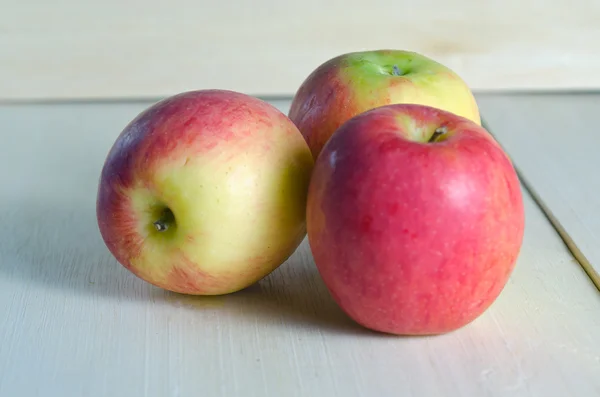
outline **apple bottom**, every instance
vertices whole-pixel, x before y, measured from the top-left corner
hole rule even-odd
[[[401,335],[433,335],[451,332],[467,325],[484,313],[500,294],[510,274],[510,269],[505,268],[503,273],[492,273],[489,277],[482,276],[481,281],[469,280],[469,276],[463,275],[463,279],[453,276],[451,271],[427,272],[411,275],[411,268],[402,268],[401,261],[391,261],[386,264],[380,261],[378,268],[386,267],[393,270],[379,276],[371,274],[358,274],[351,269],[352,265],[334,271],[321,269],[320,273],[333,298],[348,316],[361,325],[369,329],[385,333]],[[325,261],[325,255],[317,255],[316,261]],[[485,272],[472,273],[473,279]],[[338,272],[345,273],[342,280]]]
[[[130,188],[108,183],[101,187],[99,214],[110,214],[101,217],[100,228],[110,251],[121,264],[139,278],[155,286],[174,292],[193,295],[221,295],[238,291],[255,283],[270,273],[291,256],[304,237],[306,229],[301,217],[303,210],[291,198],[285,195],[269,203],[262,201],[252,204],[249,197],[244,206],[239,206],[237,194],[214,194],[208,204],[195,206],[193,200],[174,200],[170,207],[143,184]],[[178,169],[175,179],[187,180],[185,170]],[[263,197],[277,197],[270,194],[270,189],[265,189]],[[194,198],[201,197],[200,190],[188,196]],[[277,185],[283,187],[287,186],[283,180]],[[227,212],[219,212],[218,208],[227,208]],[[187,190],[194,192],[193,186]]]
[[[376,227],[363,233],[350,231],[346,233],[332,224],[321,233],[309,228],[309,239],[320,274],[335,301],[350,317],[363,326],[372,330],[401,335],[422,335],[446,333],[461,328],[479,317],[498,297],[508,280],[516,260],[516,248],[503,253],[500,248],[493,245],[470,243],[468,236],[462,242],[454,239],[444,239],[443,234],[459,232],[468,228],[447,226],[439,229],[439,233],[429,232],[425,221],[419,224],[413,217],[412,228],[407,225],[396,230]],[[359,217],[367,228],[368,216],[359,213]],[[472,231],[486,234],[485,227],[476,228]],[[444,253],[444,245],[450,248]]]
[[[165,273],[157,272],[146,272],[142,266],[137,266],[133,260],[133,265],[125,267],[142,280],[162,289],[177,293],[192,295],[224,295],[242,290],[254,284],[263,278],[287,259],[292,252],[274,260],[267,260],[261,257],[249,258],[240,263],[223,264],[219,265],[224,269],[233,268],[241,269],[237,271],[220,271],[212,272],[206,271],[181,253],[171,253],[169,261],[170,265]]]

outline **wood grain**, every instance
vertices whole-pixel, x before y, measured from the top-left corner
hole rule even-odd
[[[95,222],[94,205],[98,176],[105,154],[122,127],[148,103],[0,106],[0,118],[5,136],[16,140],[0,146],[4,167],[0,167],[0,256],[0,396],[170,397],[195,396],[327,396],[543,396],[591,396],[600,394],[600,295],[536,205],[526,195],[527,227],[523,249],[515,272],[501,296],[486,313],[470,325],[454,333],[436,337],[414,338],[391,337],[370,332],[351,322],[332,301],[317,273],[306,241],[286,264],[258,284],[240,293],[214,298],[191,298],[161,291],[135,278],[114,261],[102,243]],[[284,111],[290,103],[280,102],[276,104]]]
[[[600,24],[600,2],[594,0],[566,1],[511,0],[476,2],[468,0],[448,2],[440,0],[372,0],[322,1],[239,0],[233,8],[230,3],[205,0],[175,0],[171,2],[152,0],[122,2],[114,0],[95,2],[29,0],[25,2],[0,0],[0,98],[4,101],[106,98],[154,98],[198,88],[227,88],[258,95],[292,95],[306,76],[325,60],[345,52],[381,48],[409,49],[426,54],[456,70],[474,90],[543,90],[600,88]]]
[[[493,133],[511,155],[517,164],[524,179],[538,197],[538,201],[577,258],[594,282],[600,288],[600,203],[598,196],[600,191],[600,159],[596,149],[600,141],[597,124],[600,94],[583,94],[529,95],[524,96],[504,95],[480,95],[478,100]]]

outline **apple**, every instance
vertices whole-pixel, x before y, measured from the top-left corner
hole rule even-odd
[[[280,265],[295,251],[306,235],[305,217],[307,189],[314,161],[307,145],[297,128],[286,115],[262,100],[240,93],[223,90],[200,90],[178,94],[158,102],[141,113],[125,127],[108,153],[100,177],[97,198],[97,219],[102,238],[110,251],[123,266],[140,278],[158,287],[175,292],[196,295],[218,295],[238,291],[258,281]]]
[[[460,76],[444,65],[416,52],[397,50],[374,50],[368,51],[346,53],[333,58],[318,66],[302,83],[293,98],[288,115],[293,122],[297,125],[310,147],[314,157],[318,156],[324,145],[336,129],[349,119],[367,110],[384,105],[399,103],[409,103],[427,105],[451,112],[481,124],[478,106],[470,89]]]
[[[347,121],[332,136],[316,160],[309,188],[307,208],[307,226],[308,240],[318,270],[334,300],[356,322],[371,330],[400,335],[428,335],[446,333],[463,327],[481,315],[498,297],[510,277],[519,254],[524,232],[524,208],[519,180],[509,157],[486,130],[474,122],[450,112],[424,105],[392,104],[369,110]]]

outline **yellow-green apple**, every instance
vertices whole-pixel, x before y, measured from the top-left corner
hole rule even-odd
[[[286,115],[262,100],[241,93],[224,90],[200,90],[178,94],[158,102],[141,113],[125,127],[110,150],[101,173],[97,198],[97,218],[101,234],[109,250],[122,265],[140,278],[156,286],[175,292],[198,295],[213,295],[231,293],[253,284],[274,270],[292,254],[306,235],[305,211],[308,184],[314,161],[307,145],[297,128]]]
[[[452,112],[480,124],[479,109],[470,88],[460,76],[446,66],[416,52],[397,50],[374,50],[368,51],[347,53],[335,57],[318,66],[303,82],[295,94],[288,114],[290,118],[298,127],[308,143],[315,159],[334,131],[350,118],[372,108],[389,104],[402,103],[421,104]]]
[[[309,187],[307,210],[308,239],[318,269],[333,298],[350,317],[367,328],[391,334],[420,335],[445,333],[461,328],[481,315],[497,298],[506,284],[518,258],[524,231],[524,210],[519,181],[510,159],[488,132],[471,120],[433,107],[410,104],[392,104],[369,110],[347,121],[332,136],[316,161]]]

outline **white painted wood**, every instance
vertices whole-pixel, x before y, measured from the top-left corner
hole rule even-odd
[[[581,89],[600,88],[600,3],[596,0],[523,0],[483,1],[459,0],[450,2],[441,0],[369,0],[323,1],[241,0],[235,2],[203,0],[86,1],[66,0],[30,0],[26,1],[0,0],[0,100],[159,97],[198,88],[227,88],[258,95],[292,95],[306,76],[322,62],[341,53],[375,48],[399,48],[422,52],[453,68],[476,90]]]
[[[191,298],[163,292],[135,278],[114,261],[102,243],[95,223],[94,206],[97,179],[105,154],[122,127],[147,104],[79,104],[75,105],[0,106],[2,133],[0,180],[0,361],[0,396],[172,397],[203,396],[287,396],[342,397],[365,396],[591,396],[600,394],[600,304],[598,293],[532,200],[526,195],[527,227],[524,245],[517,267],[503,294],[485,314],[470,325],[454,333],[436,337],[410,338],[386,336],[366,331],[347,319],[331,300],[316,271],[306,242],[288,262],[258,285],[236,294],[213,298]],[[283,111],[289,102],[280,102]]]
[[[598,151],[600,136],[597,120],[600,107],[600,94],[583,94],[529,95],[522,96],[508,95],[479,95],[478,100],[493,133],[511,155],[527,182],[539,197],[542,205],[592,279],[600,287],[600,157]]]

